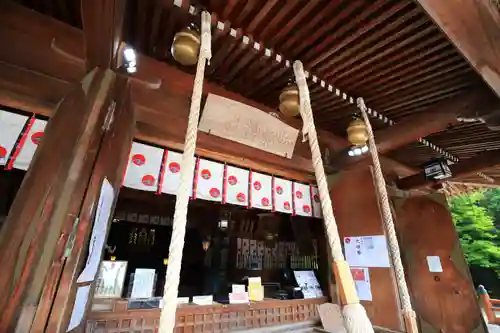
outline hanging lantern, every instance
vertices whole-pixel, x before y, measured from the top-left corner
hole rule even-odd
[[[279,97],[280,104],[279,108],[282,114],[287,117],[294,117],[299,114],[300,106],[299,94],[298,87],[294,84],[290,84],[284,88]]]
[[[201,42],[201,38],[199,33],[194,25],[191,26],[182,30],[175,35],[172,46],[172,55],[176,61],[185,66],[190,66],[196,64],[198,60],[198,56]]]
[[[350,157],[351,156],[359,156],[367,152],[368,148],[366,144],[368,139],[368,135],[367,131],[366,126],[363,120],[359,118],[356,118],[352,121],[351,121],[347,129],[348,139],[352,146],[348,153]]]

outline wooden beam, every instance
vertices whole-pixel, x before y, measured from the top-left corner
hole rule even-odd
[[[126,0],[86,0],[81,2],[81,12],[84,37],[85,53],[87,69],[96,67],[105,68],[116,68],[118,63],[117,58],[122,38],[123,27],[126,4]]]
[[[498,6],[495,1],[489,0],[448,0],[444,1],[428,0],[416,0],[420,5],[441,29],[481,76],[484,80],[500,98],[500,46],[498,42],[500,39],[500,14]]]
[[[49,284],[48,292],[52,293],[56,287],[58,276],[52,268],[63,260],[68,234],[61,233],[65,225],[74,221],[80,208],[82,189],[85,183],[82,179],[92,167],[91,161],[101,140],[102,134],[102,127],[106,114],[103,109],[108,91],[114,80],[114,72],[94,69],[81,82],[75,83],[69,94],[62,100],[47,127],[42,141],[36,152],[29,169],[16,196],[0,234],[0,266],[3,270],[0,279],[0,332],[29,332],[34,322],[42,324],[37,332],[44,331],[43,316],[51,305],[39,302],[43,286]]]
[[[478,154],[471,158],[463,160],[456,164],[450,166],[452,174],[452,178],[449,178],[442,181],[437,181],[427,180],[423,171],[418,174],[400,179],[397,183],[398,188],[405,190],[416,189],[425,187],[441,183],[444,181],[470,176],[482,171],[500,164],[500,150],[493,150]]]
[[[172,149],[181,149],[187,118],[193,83],[193,76],[159,61],[139,55],[138,60],[138,71],[132,78],[131,95],[137,118],[138,138],[156,144],[160,144]],[[313,175],[308,144],[298,140],[293,158],[290,160],[226,140],[201,134],[198,144],[198,155],[210,158],[220,158],[240,166],[268,172],[290,178],[305,181],[311,179]],[[12,82],[16,83],[18,79],[17,75],[11,75],[4,84],[6,88],[2,90],[2,79],[0,76],[0,103],[27,111],[38,112],[50,117],[51,109],[62,96],[60,85],[70,87],[69,76],[61,67],[40,66],[22,75],[27,76],[11,90]],[[29,38],[24,41],[25,48],[19,47],[18,51],[30,55],[30,47],[45,48],[49,41],[53,55],[62,63],[68,62],[73,66],[68,69],[82,73],[85,71],[85,53],[83,32],[71,28],[66,29],[54,20],[49,20],[43,15],[12,6],[8,11],[0,15],[0,19],[4,18],[8,22],[18,22],[14,29],[22,29],[24,36],[29,36],[31,26],[38,27],[38,21],[43,21],[45,31],[42,39],[45,43],[31,44]],[[212,93],[241,102],[267,112],[277,111],[205,80],[204,93]],[[348,145],[347,140],[324,131],[319,131],[319,139],[323,153],[328,149],[331,154]],[[298,119],[285,119],[286,124],[301,130],[302,124]],[[41,83],[32,84],[29,79],[31,75]],[[26,57],[20,65],[24,66],[31,60]],[[14,43],[15,39],[10,38],[15,35],[10,33],[6,43],[10,40]],[[8,61],[16,61],[16,57],[11,55]],[[23,20],[35,22],[23,25]],[[40,70],[46,75],[40,77]],[[50,30],[51,25],[58,31]]]
[[[409,117],[394,125],[375,132],[375,138],[379,154],[385,154],[391,151],[395,150],[429,135],[442,131],[450,125],[458,122],[458,117],[474,117],[483,114],[488,114],[499,109],[498,98],[491,93],[488,88],[483,87],[469,90],[457,96],[446,99],[431,106],[425,111]],[[367,154],[357,157],[352,157],[347,155],[348,147],[334,156],[330,165],[333,169],[340,170],[348,168],[371,157]]]

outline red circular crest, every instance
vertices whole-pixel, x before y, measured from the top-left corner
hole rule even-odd
[[[263,206],[269,206],[270,202],[269,203],[269,199],[264,197],[265,198],[262,198],[261,202]]]
[[[311,211],[311,209],[309,205],[304,205],[303,207],[303,211],[306,213],[310,213]]]
[[[290,210],[291,208],[291,206],[289,202],[288,201],[284,202],[284,206],[283,204],[285,210]]]
[[[33,144],[38,145],[44,134],[44,132],[36,132],[32,134],[31,139],[33,143]]]
[[[296,196],[298,199],[302,199],[303,195],[301,191],[296,191]]]
[[[260,190],[262,187],[261,183],[259,181],[255,181],[253,185],[255,190]]]
[[[283,188],[279,186],[277,187],[276,188],[276,193],[279,195],[283,194]]]
[[[176,162],[171,162],[169,165],[169,169],[171,173],[175,173],[174,174],[179,172],[180,170],[180,164]]]
[[[240,192],[240,193],[237,194],[236,198],[238,201],[239,202],[243,202],[247,199],[246,198],[245,194]]]
[[[345,241],[345,243],[349,244],[351,240],[349,239],[351,238],[346,238]]]
[[[238,182],[236,177],[232,175],[228,177],[228,183],[231,185],[236,185],[237,183]]]
[[[218,198],[220,195],[220,190],[216,188],[211,188],[210,191],[210,196],[214,198]]]
[[[6,157],[7,153],[6,147],[5,149],[3,146],[0,146],[0,158],[2,158]]]
[[[135,165],[140,166],[144,165],[146,161],[144,155],[140,154],[136,154],[132,156],[132,161]]]
[[[207,180],[211,178],[211,172],[207,169],[203,169],[201,172],[201,177],[205,180]]]
[[[146,175],[142,177],[142,183],[146,186],[153,186],[155,183],[155,177],[151,175]]]
[[[314,202],[319,203],[320,201],[319,195],[317,194],[316,193],[313,197]]]

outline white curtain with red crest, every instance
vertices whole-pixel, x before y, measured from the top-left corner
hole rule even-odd
[[[266,210],[272,210],[272,176],[250,171],[250,207],[254,208],[258,208]]]
[[[274,203],[274,210],[280,212],[291,214],[293,213],[292,190],[292,182],[281,178],[274,177],[273,195]]]
[[[165,150],[165,154],[164,158],[163,169],[162,182],[160,188],[160,192],[168,194],[176,195],[180,184],[182,154],[174,151]],[[190,192],[190,197],[194,196],[193,195],[193,181],[191,181]]]
[[[231,166],[226,166],[224,181],[224,203],[226,203],[243,206],[248,206],[249,192],[249,176],[250,172],[247,170]]]
[[[219,163],[199,158],[198,157],[195,171],[195,185],[193,198],[221,202],[223,197],[224,164]]]
[[[13,152],[16,144],[26,124],[28,117],[21,115],[1,110],[0,111],[0,166],[5,166],[9,158]]]
[[[158,148],[135,142],[133,142],[129,157],[128,164],[124,179],[124,186],[140,190],[156,192],[159,184],[159,178],[163,157],[163,149]]]
[[[12,159],[14,168],[23,170],[27,170],[32,160],[36,150],[39,144],[43,137],[47,121],[43,120],[37,119],[32,118],[20,143],[19,148],[19,153]]]
[[[303,216],[312,216],[311,193],[310,186],[305,184],[294,182],[293,187],[294,187],[293,191],[294,203],[295,214]]]
[[[319,194],[319,190],[317,186],[315,186],[311,185],[311,200],[312,204],[313,216],[317,218],[322,218],[322,212],[320,199]]]

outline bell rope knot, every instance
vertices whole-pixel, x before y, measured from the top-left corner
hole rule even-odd
[[[306,78],[302,62],[298,60],[294,62],[293,66],[295,77],[296,82],[299,89],[300,103],[300,114],[303,121],[302,132],[303,137],[302,142],[307,142],[308,138],[312,123],[313,123],[311,111],[310,113],[305,106],[310,103],[309,90],[307,84]]]

